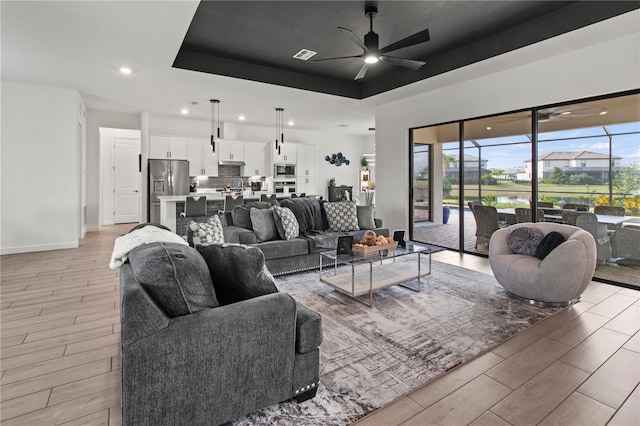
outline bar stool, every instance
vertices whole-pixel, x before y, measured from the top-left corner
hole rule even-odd
[[[207,201],[206,196],[187,196],[185,202],[185,206],[184,211],[180,213],[180,217],[197,217],[206,216],[207,214],[206,210],[207,206]]]
[[[306,194],[304,193],[291,193],[290,198],[302,198],[306,196]]]
[[[226,212],[231,212],[235,206],[243,206],[244,204],[244,200],[242,195],[235,197],[231,195],[226,195],[224,201],[223,211]]]
[[[260,199],[261,202],[268,202],[272,204],[276,201],[276,194],[266,195],[268,194],[261,194]]]

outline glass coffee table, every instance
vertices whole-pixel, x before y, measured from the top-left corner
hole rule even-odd
[[[421,291],[421,278],[431,274],[431,251],[429,247],[414,243],[408,243],[406,248],[398,247],[392,250],[384,250],[368,256],[341,254],[337,254],[335,250],[320,253],[320,281],[332,287],[337,291],[350,297],[370,307],[373,306],[372,295],[374,291],[395,285],[399,285],[417,292]],[[406,256],[409,261],[395,262],[398,258]],[[368,303],[358,298],[368,294],[369,298]],[[406,283],[417,278],[417,284],[412,286]]]

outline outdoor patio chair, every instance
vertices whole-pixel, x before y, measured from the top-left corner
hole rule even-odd
[[[541,201],[537,201],[537,207],[540,208],[552,208],[554,207],[552,202]]]
[[[622,258],[617,261],[618,265],[640,266],[640,226],[636,225],[626,225],[616,231],[613,241],[613,256],[617,258]]]
[[[470,201],[467,203],[469,208],[473,215],[474,219],[476,222],[477,224],[477,218],[475,210],[476,205],[477,206],[481,206],[482,204],[482,202],[478,200],[472,200],[474,201]],[[476,236],[478,235],[476,230]]]
[[[576,224],[576,218],[584,213],[573,210],[563,210],[561,214],[562,215],[563,223],[575,226]]]
[[[589,206],[587,205],[581,204],[565,203],[562,207],[562,209],[564,209],[580,211],[588,212],[589,210]]]
[[[531,209],[525,208],[515,208],[515,212],[517,223],[532,222]],[[545,222],[544,212],[542,209],[538,209],[537,218],[537,222]]]
[[[625,207],[621,206],[603,205],[599,206],[594,206],[594,214],[598,214],[616,216],[625,216],[626,212]]]
[[[479,244],[488,245],[491,237],[494,232],[500,228],[498,218],[497,208],[491,206],[477,205],[474,209],[476,216],[476,241],[475,248],[477,248]]]
[[[593,236],[596,243],[597,251],[597,261],[600,263],[606,263],[611,257],[611,249],[610,238],[607,232],[606,224],[598,223],[597,216],[592,213],[583,213],[577,215],[575,221],[575,226],[579,227],[587,231]]]

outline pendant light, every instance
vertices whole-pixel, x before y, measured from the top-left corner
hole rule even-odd
[[[210,99],[211,105],[211,141],[210,141],[213,154],[215,156],[215,149],[216,141],[219,141],[220,137],[220,117],[219,115],[220,101],[216,99]]]
[[[276,151],[279,156],[281,152],[281,148],[284,143],[284,121],[283,116],[284,108],[276,108],[276,129],[275,148]]]

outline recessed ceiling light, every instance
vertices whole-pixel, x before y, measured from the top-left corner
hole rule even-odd
[[[487,125],[486,130],[492,130],[492,127],[488,126]]]
[[[295,124],[294,121],[290,120],[288,123],[289,126],[293,126]]]
[[[181,110],[181,114],[186,115],[189,113],[189,110],[185,108],[184,108],[182,109]]]
[[[603,111],[598,114],[600,115],[606,115],[607,113],[607,111]]]
[[[123,74],[128,75],[132,73],[132,72],[131,68],[126,67],[122,67],[118,70]]]
[[[245,116],[243,115],[239,115],[238,118],[240,121],[244,121],[245,120]]]

